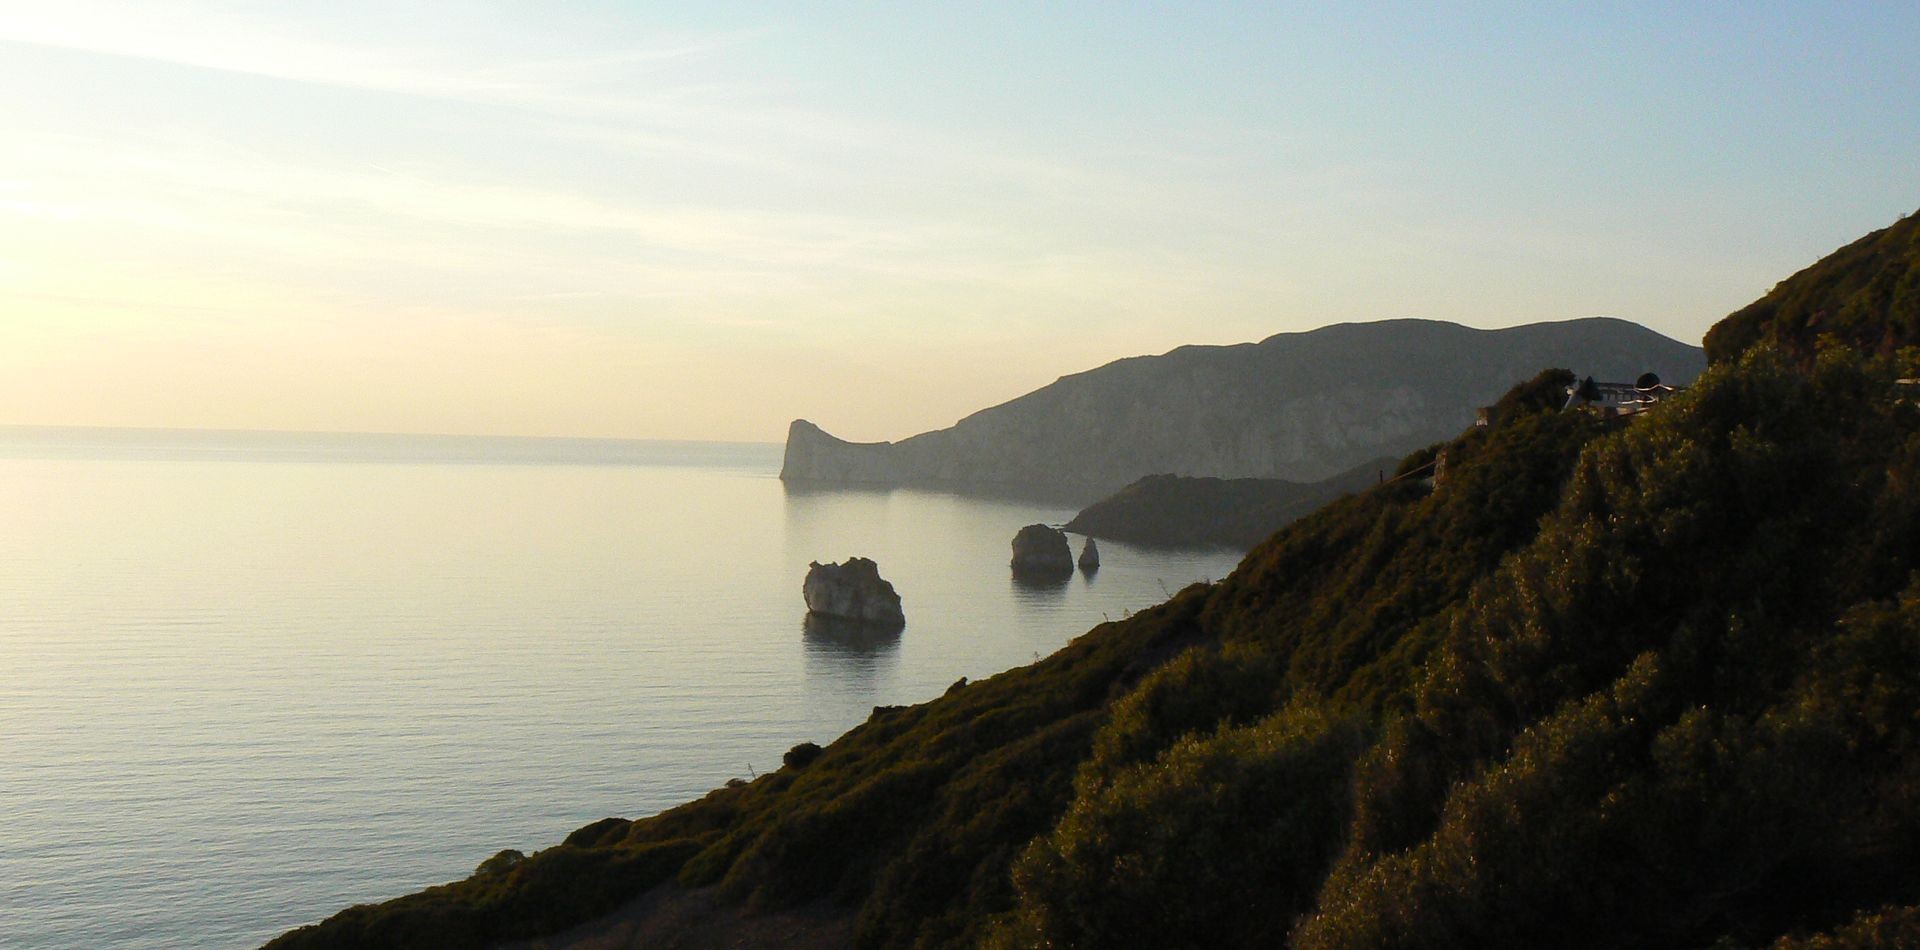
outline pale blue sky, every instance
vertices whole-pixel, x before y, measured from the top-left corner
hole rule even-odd
[[[1109,360],[1194,342],[1229,343],[1346,320],[1425,316],[1487,327],[1600,314],[1625,317],[1686,340],[1828,250],[1920,206],[1920,6],[1776,4],[1317,5],[1307,13],[1264,4],[986,4],[24,3],[0,4],[0,422],[773,439],[798,415],[851,438],[900,438]]]

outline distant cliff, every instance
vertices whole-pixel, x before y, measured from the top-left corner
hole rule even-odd
[[[791,425],[781,478],[798,483],[1070,485],[1103,495],[1151,474],[1320,481],[1375,457],[1393,456],[1450,436],[1473,421],[1475,409],[1494,400],[1513,380],[1529,378],[1544,367],[1560,366],[1605,379],[1630,379],[1651,370],[1671,382],[1688,382],[1706,365],[1703,351],[1634,324],[1612,318],[1590,318],[1485,331],[1439,321],[1399,320],[1331,326],[1308,332],[1276,335],[1256,344],[1181,347],[1163,355],[1125,359],[1068,377],[1012,401],[974,413],[953,426],[892,443],[853,443],[836,438],[805,419]]]

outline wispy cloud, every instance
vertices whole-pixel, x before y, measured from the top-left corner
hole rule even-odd
[[[1034,323],[1043,314],[1072,322],[1143,320],[1150,301],[1185,303],[1246,278],[1194,251],[1143,248],[1135,236],[1169,222],[1190,229],[1244,211],[1181,163],[1200,143],[1169,143],[1167,155],[1037,148],[1008,134],[924,126],[785,87],[752,56],[781,35],[754,31],[657,38],[638,36],[489,36],[482,42],[407,29],[346,37],[294,23],[148,7],[112,8],[82,2],[0,16],[0,39],[128,63],[216,71],[277,83],[389,95],[392,115],[426,118],[433,130],[397,144],[345,122],[317,130],[340,138],[319,150],[298,133],[283,140],[212,104],[184,103],[181,114],[114,123],[17,128],[0,157],[0,177],[21,177],[27,187],[0,195],[0,222],[55,224],[140,261],[139,276],[185,265],[203,285],[222,280],[221,309],[284,312],[271,301],[301,297],[303,314],[341,306],[417,319],[467,312],[474,321],[606,326],[645,320],[812,333],[822,316],[906,340],[924,335],[915,320],[946,320],[951,335]],[[169,309],[193,305],[194,282],[131,276]],[[34,292],[72,292],[84,269],[73,264],[66,284],[47,276]],[[368,97],[347,95],[342,109],[367,109]],[[735,59],[757,61],[760,69],[733,70]]]
[[[87,0],[51,5],[0,1],[0,41],[330,87],[513,108],[528,132],[641,154],[715,162],[746,172],[796,178],[881,174],[1013,189],[1054,202],[1108,207],[1120,202],[1182,208],[1206,204],[1195,189],[1163,174],[1179,151],[1151,157],[1162,174],[1142,174],[1139,170],[1037,153],[1017,143],[814,108],[791,101],[776,81],[741,79],[722,70],[729,56],[776,38],[769,30],[748,30],[697,36],[675,36],[556,56],[532,42],[507,43],[482,54],[451,47],[432,33],[405,34],[376,41],[360,36],[332,39],[273,20],[158,4],[126,6]]]
[[[608,96],[591,90],[641,70],[713,54],[748,39],[743,35],[672,39],[653,45],[548,57],[512,49],[484,62],[434,44],[431,35],[417,36],[414,42],[332,41],[294,31],[275,19],[229,16],[205,9],[163,4],[108,4],[79,0],[60,4],[7,3],[0,7],[0,41],[334,87],[484,103],[576,110],[641,108],[647,100],[641,95]]]

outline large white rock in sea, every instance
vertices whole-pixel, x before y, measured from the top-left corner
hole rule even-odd
[[[810,563],[808,573],[803,583],[803,595],[810,613],[881,627],[902,627],[905,622],[901,599],[891,583],[880,577],[876,563],[868,558],[853,557],[842,563]]]
[[[1069,543],[1064,531],[1042,524],[1033,524],[1021,528],[1013,540],[1011,567],[1016,574],[1035,576],[1060,575],[1072,574],[1075,564]]]

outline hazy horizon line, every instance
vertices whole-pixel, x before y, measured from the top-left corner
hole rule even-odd
[[[530,442],[574,442],[773,446],[782,445],[783,441],[592,436],[390,431],[240,428],[211,426],[144,426],[122,425],[13,423],[0,422],[0,434],[28,432],[75,432],[173,434],[360,437],[402,439],[476,439]]]

